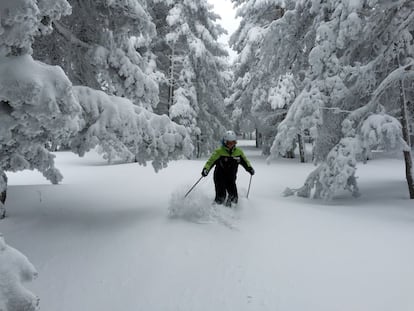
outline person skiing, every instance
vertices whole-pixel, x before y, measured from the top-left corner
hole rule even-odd
[[[236,182],[236,177],[239,163],[242,167],[253,176],[255,172],[252,166],[240,148],[236,147],[237,141],[236,135],[234,131],[229,130],[224,135],[222,141],[222,146],[215,150],[207,161],[202,170],[201,174],[204,178],[215,165],[214,175],[215,193],[215,203],[219,204],[223,204],[226,199],[225,205],[230,207],[232,203],[238,203],[238,196]]]

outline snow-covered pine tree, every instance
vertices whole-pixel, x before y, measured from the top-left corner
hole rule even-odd
[[[171,38],[171,32],[174,26],[170,25],[175,22],[174,18],[180,18],[181,11],[178,8],[178,2],[174,0],[153,0],[154,1],[150,11],[156,26],[157,36],[153,41],[152,49],[157,57],[157,63],[158,69],[163,73],[164,78],[160,85],[160,101],[157,107],[157,112],[166,114],[175,121],[185,126],[188,130],[192,134],[193,138],[200,134],[200,130],[197,125],[197,95],[194,86],[195,75],[192,69],[189,56],[189,50],[184,34],[178,37]]]
[[[57,183],[62,180],[62,176],[54,165],[54,155],[48,151],[48,146],[64,144],[71,146],[72,150],[81,154],[99,145],[104,156],[110,160],[116,156],[126,160],[135,160],[142,164],[151,160],[156,170],[166,166],[168,161],[181,155],[190,156],[193,149],[190,138],[184,127],[172,122],[168,117],[156,115],[124,98],[113,96],[85,87],[73,88],[71,83],[60,67],[51,66],[34,60],[31,56],[33,37],[52,31],[53,21],[65,14],[70,14],[70,5],[65,1],[47,1],[17,0],[19,1],[1,3],[0,64],[0,185],[1,200],[5,201],[7,185],[6,171],[16,171],[28,169],[38,169],[51,183]],[[3,203],[0,204],[0,215],[4,218],[5,211]]]
[[[314,134],[316,139],[315,158],[319,165],[308,177],[304,186],[296,191],[299,195],[310,196],[313,188],[315,197],[331,198],[342,189],[347,189],[357,196],[359,192],[355,176],[357,160],[366,158],[370,150],[374,148],[392,149],[401,148],[408,152],[408,147],[402,138],[401,123],[397,120],[400,116],[402,102],[407,102],[408,92],[404,92],[403,83],[412,82],[414,72],[412,67],[414,18],[412,1],[388,2],[356,1],[332,1],[312,2],[311,10],[315,15],[314,28],[316,32],[315,44],[309,55],[310,70],[306,73],[310,82],[298,96],[288,114],[286,122],[282,123],[272,150],[274,154],[282,152],[285,146],[279,142],[290,139],[297,131],[290,127],[300,124],[299,118],[308,117],[316,127]]]
[[[163,40],[157,39],[156,53],[165,61],[158,63],[166,78],[160,101],[164,108],[173,120],[186,126],[190,133],[193,141],[196,145],[196,155],[198,156],[214,148],[223,132],[227,121],[224,112],[224,99],[226,95],[229,76],[226,50],[216,39],[225,31],[216,23],[218,16],[212,12],[212,6],[205,0],[189,1],[185,0],[163,1],[157,0],[153,15],[157,13],[156,26],[164,36]],[[161,18],[162,14],[166,14],[165,19]],[[163,52],[160,47],[167,47]]]
[[[264,151],[267,155],[279,124],[286,116],[287,109],[291,107],[296,97],[306,85],[306,71],[309,67],[308,56],[313,46],[315,33],[312,29],[314,15],[309,10],[311,2],[293,1],[284,1],[283,11],[281,11],[281,17],[272,21],[263,33],[263,42],[260,49],[257,53],[258,63],[256,67],[259,74],[260,81],[253,92],[252,103],[253,101],[252,113],[265,122],[262,126],[265,137],[263,144]],[[286,146],[287,153],[282,156],[293,157],[295,148],[298,143],[302,163],[306,160],[303,145],[303,135],[310,129],[302,124],[297,130],[297,135],[291,136],[292,140],[283,142]]]
[[[66,14],[70,14],[70,6],[65,0],[53,1],[16,0],[12,1],[0,2],[0,151],[0,192],[4,200],[6,196],[7,182],[6,171],[15,171],[27,169],[37,169],[49,180],[53,183],[57,183],[63,178],[54,166],[54,156],[46,148],[47,143],[56,142],[67,139],[78,131],[78,116],[81,109],[72,92],[72,85],[60,68],[49,66],[33,60],[30,55],[32,51],[31,46],[35,35],[44,35],[52,30],[50,23]],[[5,212],[3,204],[0,216],[4,217]]]
[[[37,277],[37,272],[33,265],[29,261],[22,253],[6,244],[4,238],[0,233],[0,310],[5,311],[14,311],[18,310],[33,311],[38,310],[39,300],[36,296],[23,286],[22,282],[29,282]]]
[[[172,103],[174,88],[173,78],[177,77],[174,69],[175,61],[172,50],[166,39],[166,35],[170,32],[170,27],[167,22],[167,17],[169,12],[173,6],[175,0],[148,0],[148,7],[149,13],[156,28],[157,35],[153,38],[150,49],[155,55],[157,69],[162,74],[159,80],[159,101],[154,111],[158,114],[164,114],[169,115],[169,109]]]
[[[241,18],[240,26],[230,38],[230,44],[233,49],[237,51],[239,55],[235,61],[234,81],[232,87],[232,94],[227,101],[229,106],[234,110],[233,119],[238,129],[243,130],[243,124],[250,126],[252,122],[258,131],[257,140],[257,146],[262,147],[264,153],[269,153],[270,145],[270,141],[274,136],[276,128],[275,124],[281,121],[281,117],[274,114],[271,115],[265,111],[274,109],[268,101],[268,93],[271,88],[276,87],[280,77],[276,75],[269,75],[264,71],[258,67],[263,52],[264,38],[271,24],[283,16],[285,9],[285,1],[277,0],[263,1],[255,0],[251,1],[241,0],[231,0],[237,8],[238,7],[237,15]],[[267,103],[269,108],[263,108]]]
[[[109,94],[128,98],[135,104],[151,110],[158,104],[158,85],[159,73],[157,73],[154,57],[150,49],[150,44],[156,33],[155,28],[148,13],[146,0],[133,0],[129,1],[117,0],[100,0],[92,1],[68,0],[72,7],[72,14],[52,23],[56,30],[49,36],[37,39],[34,46],[34,57],[47,63],[61,66],[75,85],[82,85],[104,91]]]
[[[33,36],[43,34],[51,30],[48,22],[70,13],[70,7],[65,0],[49,1],[16,0],[0,2],[0,200],[0,218],[4,217],[5,211],[3,204],[6,196],[7,183],[6,170],[37,169],[43,173],[51,182],[59,181],[61,177],[58,171],[53,166],[53,156],[45,149],[45,143],[53,139],[57,140],[69,136],[76,128],[76,117],[80,109],[71,92],[71,85],[61,69],[36,62],[30,57]],[[39,299],[23,286],[21,282],[30,281],[38,274],[35,269],[25,256],[5,243],[4,238],[0,235],[0,310],[8,311],[21,310],[33,311],[38,309]]]

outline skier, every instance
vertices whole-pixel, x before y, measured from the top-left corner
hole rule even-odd
[[[219,204],[223,204],[226,199],[225,205],[230,207],[232,203],[238,203],[238,196],[236,182],[236,177],[239,163],[243,166],[247,172],[254,176],[255,171],[241,149],[236,147],[237,141],[235,131],[227,131],[224,135],[222,141],[222,146],[215,150],[204,166],[201,173],[203,177],[206,177],[213,166],[215,166],[214,174],[215,192],[216,194],[215,199],[215,203]],[[226,193],[227,195],[227,201],[226,198]]]

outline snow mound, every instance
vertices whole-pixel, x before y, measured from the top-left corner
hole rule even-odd
[[[32,281],[37,275],[36,269],[33,266],[25,256],[17,250],[7,245],[2,235],[0,233],[0,311],[16,311],[20,310],[31,311],[38,310],[39,300],[36,296],[24,287],[21,283]]]
[[[238,211],[240,208],[240,202],[237,207],[234,206],[230,208],[222,205],[218,205],[214,204],[212,198],[200,191],[192,191],[185,199],[186,190],[177,190],[172,193],[168,207],[169,217],[175,219],[181,219],[192,222],[201,223],[218,223],[235,230],[234,222],[238,217]]]

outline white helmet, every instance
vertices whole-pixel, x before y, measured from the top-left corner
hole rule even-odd
[[[236,135],[234,131],[229,130],[228,132],[227,130],[223,137],[223,141],[225,142],[230,141],[236,141],[237,139]]]

